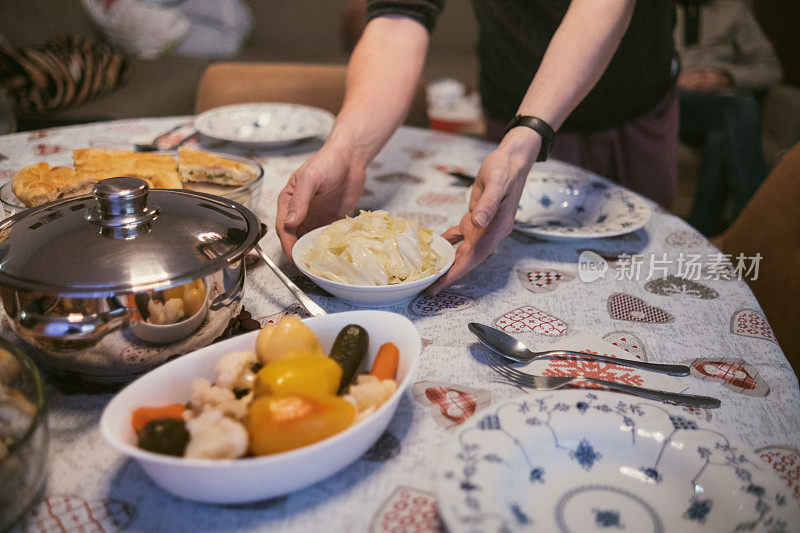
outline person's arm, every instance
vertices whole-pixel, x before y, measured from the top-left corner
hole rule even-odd
[[[771,44],[761,29],[756,19],[746,6],[741,5],[737,15],[733,38],[739,53],[738,61],[734,64],[728,65],[725,69],[725,73],[730,77],[732,86],[752,90],[765,89],[779,82],[782,76],[782,70],[778,59]]]
[[[573,0],[548,47],[541,63],[518,109],[519,114],[536,116],[558,129],[567,117],[597,82],[609,64],[629,24],[636,0]],[[444,236],[453,243],[463,241],[457,251],[456,260],[450,270],[428,290],[434,295],[445,286],[457,280],[485,259],[512,230],[514,218],[527,175],[539,152],[541,141],[539,134],[526,127],[515,127],[506,134],[495,151],[486,158],[479,172],[471,193],[468,212],[458,225],[447,230]]]
[[[346,96],[329,138],[322,148],[294,172],[279,196],[275,227],[285,253],[290,258],[297,235],[351,214],[363,190],[366,167],[388,140],[407,114],[423,66],[429,40],[428,30],[418,21],[402,16],[381,16],[370,21],[352,55],[348,67]]]
[[[346,97],[331,133],[330,144],[352,151],[352,155],[361,162],[367,163],[373,159],[402,122],[410,107],[425,59],[429,38],[428,31],[417,21],[401,16],[382,16],[369,22],[351,58],[348,67]]]

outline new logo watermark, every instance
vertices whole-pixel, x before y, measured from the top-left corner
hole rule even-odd
[[[584,282],[592,282],[604,277],[609,269],[613,267],[613,277],[617,280],[641,281],[665,277],[673,273],[679,277],[690,280],[742,280],[746,279],[754,281],[758,279],[760,262],[763,258],[758,252],[753,256],[746,256],[741,253],[734,257],[730,254],[717,253],[709,254],[704,258],[701,254],[681,253],[674,258],[663,252],[659,258],[656,254],[620,254],[609,261],[593,251],[585,250],[580,253],[578,264],[578,276]]]
[[[608,262],[602,257],[593,251],[585,250],[579,255],[578,270],[578,274],[580,279],[585,282],[591,282],[603,277],[609,268]]]

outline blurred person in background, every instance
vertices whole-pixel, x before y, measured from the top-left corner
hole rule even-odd
[[[458,224],[443,234],[453,245],[460,242],[453,267],[428,290],[434,294],[482,262],[510,232],[525,181],[533,162],[547,157],[555,130],[559,130],[552,155],[620,182],[668,207],[673,199],[677,170],[677,99],[673,91],[677,69],[673,40],[674,2],[638,3],[634,0],[545,0],[518,2],[511,0],[473,1],[480,28],[481,94],[490,133],[500,145],[484,160],[471,191],[468,211]],[[445,0],[369,0],[366,27],[349,61],[346,97],[327,143],[293,174],[279,196],[276,230],[288,258],[299,235],[352,213],[363,190],[366,166],[387,142],[407,113],[427,52],[429,36]]]
[[[681,63],[681,73],[678,79],[680,110],[680,140],[702,148],[702,160],[689,222],[706,235],[716,235],[724,229],[723,214],[728,197],[732,200],[734,216],[739,213],[766,176],[767,171],[761,149],[761,115],[757,97],[781,79],[781,67],[772,47],[748,8],[740,0],[678,0],[675,40]]]

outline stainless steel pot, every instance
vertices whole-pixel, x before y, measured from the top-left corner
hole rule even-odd
[[[18,214],[0,223],[0,292],[10,328],[32,348],[32,355],[49,370],[76,374],[91,381],[125,381],[169,359],[207,345],[217,337],[240,310],[245,278],[244,256],[257,242],[261,233],[258,217],[240,204],[220,197],[187,190],[149,190],[146,182],[137,178],[123,177],[100,181],[91,195],[56,201]],[[153,320],[166,306],[173,310],[171,319]],[[191,287],[191,303],[185,298]]]

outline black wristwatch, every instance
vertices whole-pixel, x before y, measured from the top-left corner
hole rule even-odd
[[[509,123],[504,134],[513,128],[520,126],[528,127],[540,134],[542,141],[539,153],[536,160],[538,162],[544,161],[548,158],[552,145],[555,136],[555,132],[549,124],[543,120],[534,116],[516,115]]]

